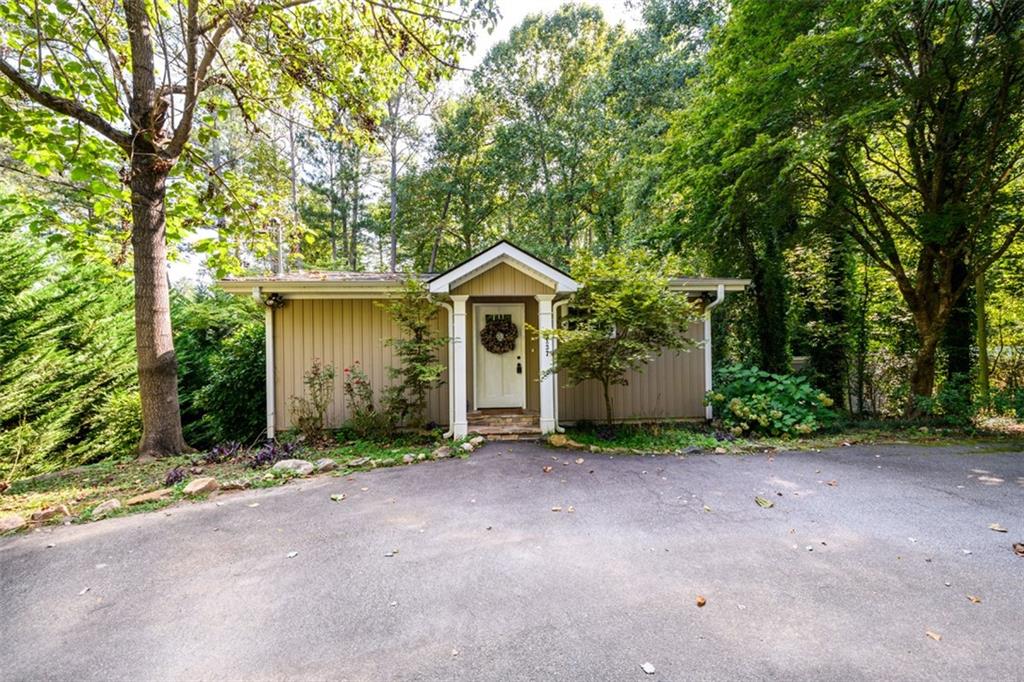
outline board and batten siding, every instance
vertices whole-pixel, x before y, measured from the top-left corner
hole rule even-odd
[[[349,419],[343,392],[343,370],[358,360],[371,383],[378,401],[384,387],[391,383],[387,367],[398,364],[391,347],[385,343],[387,339],[398,336],[400,331],[386,310],[373,299],[289,299],[283,308],[274,309],[275,403],[276,429],[285,430],[291,427],[292,397],[305,395],[304,376],[316,359],[324,365],[333,365],[336,373],[334,398],[328,410],[327,420],[330,427],[338,427]],[[448,424],[447,384],[428,393],[427,421]],[[438,336],[447,336],[447,312],[441,309],[434,321]],[[440,353],[442,362],[447,366],[447,350]],[[447,370],[441,379],[447,382]]]
[[[690,349],[678,352],[665,352],[655,357],[640,372],[632,371],[627,373],[628,385],[611,386],[613,413],[616,420],[647,420],[704,418],[704,352],[702,346],[695,346]],[[558,418],[560,422],[591,421],[604,421],[606,413],[602,386],[598,381],[590,380],[571,387],[566,385],[565,379],[560,379],[558,394]],[[703,339],[703,321],[691,322],[687,337],[699,342]]]
[[[546,284],[505,263],[500,263],[452,289],[451,293],[456,295],[513,297],[522,296],[532,296],[538,294],[551,294],[555,291]]]

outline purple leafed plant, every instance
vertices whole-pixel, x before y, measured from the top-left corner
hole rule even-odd
[[[259,468],[271,465],[281,460],[290,458],[298,448],[297,443],[278,443],[274,441],[268,441],[257,451],[252,455],[247,463],[248,468]]]
[[[242,451],[242,447],[240,443],[234,441],[230,441],[225,443],[221,443],[214,446],[201,457],[201,462],[205,464],[217,464],[235,460],[239,457]]]
[[[174,467],[167,472],[165,477],[164,484],[165,487],[169,487],[181,482],[187,478],[187,472],[183,469],[179,467]]]

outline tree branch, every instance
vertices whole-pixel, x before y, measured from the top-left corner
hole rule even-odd
[[[85,107],[79,102],[55,95],[35,86],[21,75],[17,70],[4,59],[0,57],[0,71],[20,90],[32,100],[50,110],[73,118],[88,126],[119,146],[123,151],[130,152],[132,144],[132,138],[130,134],[118,129],[99,115]]]

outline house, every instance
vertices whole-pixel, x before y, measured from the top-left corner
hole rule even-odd
[[[604,419],[601,386],[588,381],[576,386],[560,385],[557,374],[550,374],[552,341],[540,339],[526,328],[548,329],[556,325],[578,284],[568,274],[504,240],[443,273],[423,276],[431,292],[442,298],[443,312],[435,317],[438,335],[449,338],[444,384],[429,394],[427,420],[449,426],[448,433],[458,438],[469,433],[551,433],[562,423]],[[341,370],[358,361],[378,393],[389,382],[387,368],[396,363],[385,340],[398,335],[398,329],[379,302],[398,292],[403,275],[392,273],[306,272],[264,277],[228,278],[219,283],[226,291],[275,303],[266,307],[267,434],[291,428],[290,401],[304,392],[303,376],[315,360],[335,366],[338,376],[334,400],[328,411],[329,426],[340,426],[348,419],[341,383]],[[630,373],[626,386],[614,386],[613,400],[617,414],[623,420],[689,419],[711,418],[710,407],[705,407],[702,399],[711,386],[711,343],[710,310],[730,292],[741,292],[749,281],[737,279],[679,278],[670,280],[670,290],[700,303],[704,320],[692,323],[688,334],[700,344],[690,351],[661,353],[640,372]],[[510,351],[491,352],[507,345]],[[507,334],[494,333],[504,325]]]

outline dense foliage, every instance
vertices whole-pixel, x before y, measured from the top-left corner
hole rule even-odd
[[[113,271],[100,266],[69,262],[37,240],[14,229],[9,222],[0,222],[0,383],[0,479],[59,469],[116,455],[130,455],[138,443],[140,432],[135,368],[130,286]]]
[[[826,394],[814,388],[806,377],[774,374],[752,366],[731,365],[718,368],[715,374],[715,389],[705,398],[715,409],[716,416],[731,433],[738,436],[756,433],[777,436],[806,435],[834,421],[836,414],[830,409],[834,403]]]

